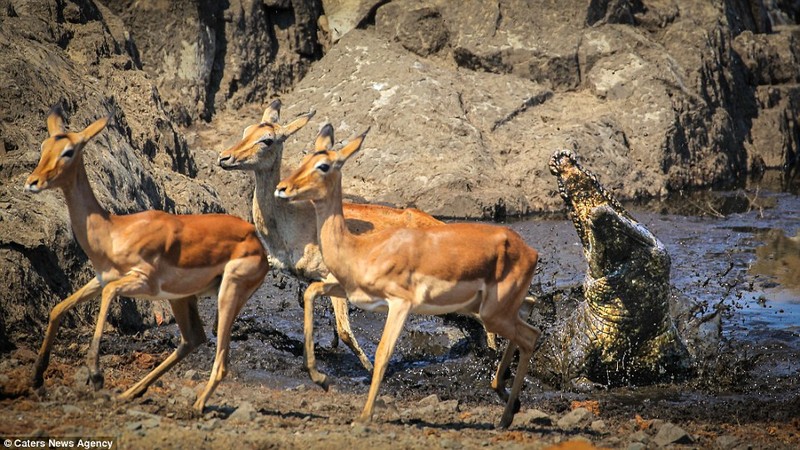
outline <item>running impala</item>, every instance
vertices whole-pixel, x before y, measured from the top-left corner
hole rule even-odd
[[[277,186],[274,196],[293,201],[310,200],[314,206],[323,260],[353,304],[370,311],[389,311],[377,350],[372,380],[365,406],[358,420],[362,422],[370,421],[378,391],[397,340],[409,313],[425,314],[464,313],[480,316],[488,332],[494,332],[510,340],[498,366],[491,387],[507,402],[499,426],[507,429],[519,407],[518,398],[540,331],[520,318],[519,310],[529,288],[538,259],[538,253],[527,245],[517,233],[505,227],[480,224],[446,224],[425,228],[391,228],[364,235],[355,235],[349,231],[343,216],[341,170],[346,160],[361,148],[366,132],[338,151],[320,150],[306,157],[299,168]],[[510,395],[506,389],[506,373],[518,348],[520,356]]]
[[[246,301],[260,285],[269,269],[267,256],[252,225],[236,217],[219,214],[197,215],[175,215],[153,210],[127,215],[110,214],[100,206],[89,183],[83,161],[85,145],[106,126],[108,118],[99,119],[80,132],[65,132],[61,111],[54,108],[47,120],[48,138],[42,143],[40,162],[25,183],[25,190],[33,194],[56,187],[63,191],[67,205],[72,229],[80,245],[91,261],[96,274],[88,283],[52,309],[45,337],[38,355],[32,382],[35,388],[42,386],[53,342],[64,314],[78,304],[93,299],[101,293],[100,308],[87,362],[95,389],[102,387],[104,379],[99,367],[99,347],[110,304],[118,296],[169,300],[182,337],[179,347],[153,370],[121,395],[121,399],[129,399],[143,394],[152,383],[207,339],[198,311],[198,295],[218,288],[218,339],[215,359],[209,381],[192,407],[201,413],[206,402],[228,370],[231,326]]]
[[[313,306],[315,298],[329,294],[333,306],[338,335],[359,359],[366,370],[372,370],[372,364],[359,345],[351,330],[345,293],[325,265],[318,244],[314,208],[309,202],[288,203],[275,198],[273,194],[279,181],[284,141],[307,124],[314,113],[309,112],[284,125],[279,125],[281,101],[276,99],[266,108],[260,122],[246,127],[240,141],[220,154],[218,162],[224,170],[246,170],[255,172],[255,190],[253,198],[253,216],[255,224],[268,250],[272,267],[287,271],[300,280],[310,283],[304,293],[304,365],[312,380],[323,388],[328,389],[327,376],[317,369],[313,342]],[[361,234],[396,226],[423,227],[443,224],[431,216],[413,208],[398,209],[377,205],[344,203],[344,213],[349,230]],[[328,124],[323,127],[316,142],[317,149],[333,145],[333,127]]]

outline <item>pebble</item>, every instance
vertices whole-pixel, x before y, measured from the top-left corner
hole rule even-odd
[[[672,444],[689,444],[693,442],[693,440],[685,430],[671,423],[665,423],[660,428],[653,440],[654,443],[659,446],[664,446]]]
[[[89,383],[90,375],[90,369],[86,366],[81,366],[74,372],[73,379],[73,384],[74,388],[79,389],[85,389]]]
[[[641,442],[634,442],[630,444],[629,444],[627,448],[627,450],[644,450],[647,448],[645,444]]]
[[[576,408],[558,420],[557,424],[560,429],[571,429],[587,425],[593,415],[587,408]]]
[[[420,400],[418,403],[419,406],[435,406],[440,403],[440,400],[436,394],[432,394]]]
[[[649,442],[650,439],[648,434],[644,431],[640,430],[633,433],[629,436],[629,438],[631,442],[638,442],[645,443]]]
[[[63,405],[62,408],[63,412],[68,415],[74,414],[75,415],[79,415],[83,413],[82,409],[76,406],[67,404],[68,405]]]
[[[531,424],[548,426],[552,425],[554,421],[551,416],[544,412],[537,409],[529,409],[525,411],[520,413],[515,416],[515,422],[522,424]]]
[[[228,420],[236,422],[246,422],[251,421],[255,419],[258,413],[257,411],[251,403],[247,401],[240,403],[239,407],[229,416]]]
[[[607,432],[607,428],[606,423],[602,420],[595,420],[591,422],[590,427],[593,431],[600,433],[605,433]]]
[[[215,429],[218,425],[220,421],[216,418],[211,418],[213,419],[207,420],[198,424],[198,428],[205,431],[210,431]]]
[[[716,440],[716,446],[722,449],[726,449],[733,448],[739,443],[738,437],[731,435],[721,435]]]

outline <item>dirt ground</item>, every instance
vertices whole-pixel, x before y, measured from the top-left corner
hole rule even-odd
[[[311,383],[302,368],[302,322],[295,281],[271,275],[237,320],[232,348],[231,371],[213,395],[202,417],[191,416],[191,404],[206,381],[214,354],[213,338],[183,361],[140,398],[128,403],[116,401],[114,397],[148,372],[178,344],[177,326],[168,324],[131,336],[109,331],[103,341],[101,362],[106,378],[105,388],[94,393],[86,383],[88,372],[83,363],[91,333],[89,329],[64,329],[60,332],[42,390],[34,393],[27,386],[40,337],[35,336],[0,361],[0,436],[22,445],[36,438],[112,439],[117,449],[162,448],[353,448],[362,444],[374,448],[627,448],[631,449],[667,447],[708,448],[798,448],[800,444],[800,388],[796,374],[771,371],[772,375],[756,380],[749,374],[739,386],[715,385],[712,376],[682,384],[577,393],[553,390],[530,377],[522,394],[522,409],[508,430],[494,429],[504,406],[488,386],[499,354],[461,338],[449,349],[419,348],[413,333],[404,333],[383,385],[374,420],[366,426],[350,424],[362,409],[368,387],[368,374],[345,346],[331,347],[332,315],[326,302],[316,305],[318,357],[321,368],[334,380],[328,393]],[[381,316],[352,310],[353,328],[368,354],[373,354],[382,324]],[[789,364],[798,357],[798,352],[778,341],[761,345],[758,366]],[[465,322],[444,320],[440,326],[474,332]],[[213,321],[213,300],[202,301],[205,323]]]

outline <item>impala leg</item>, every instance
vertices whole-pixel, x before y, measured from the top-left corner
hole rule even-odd
[[[411,306],[410,303],[403,301],[390,301],[388,314],[382,336],[376,352],[375,361],[375,366],[367,400],[361,415],[357,420],[360,422],[370,422],[372,415],[375,401],[390,358],[393,352],[398,338],[410,311]]]
[[[127,400],[137,397],[145,393],[151,384],[194,350],[207,340],[199,314],[197,305],[199,300],[195,295],[181,299],[169,300],[170,304],[181,334],[181,341],[177,349],[173,352],[159,365],[138,382],[119,396],[120,399]]]
[[[332,296],[330,297],[333,305],[337,331],[339,337],[351,350],[358,358],[364,368],[368,371],[372,371],[373,367],[372,363],[360,347],[352,331],[349,319],[349,309],[347,300],[345,296]]]
[[[111,301],[119,295],[134,296],[148,293],[147,278],[141,273],[136,272],[130,273],[119,279],[108,283],[102,290],[102,297],[94,334],[89,350],[87,360],[87,364],[90,370],[90,379],[96,391],[102,388],[104,382],[102,373],[99,367],[99,348]]]
[[[193,405],[193,409],[198,413],[202,413],[206,403],[220,382],[224,379],[228,371],[231,331],[233,322],[249,298],[259,286],[266,272],[261,272],[261,276],[244,279],[239,273],[247,262],[243,261],[230,269],[226,268],[226,272],[223,278],[218,296],[218,329],[216,355],[208,383]]]
[[[512,386],[512,389],[502,416],[499,426],[502,428],[507,428],[511,425],[514,415],[520,410],[520,405],[518,400],[522,385],[527,374],[534,348],[537,341],[541,333],[539,330],[517,317],[518,321],[516,327],[516,338],[519,349],[519,362]]]
[[[492,381],[491,385],[492,389],[496,391],[499,396],[503,401],[508,402],[509,398],[509,394],[505,385],[507,380],[506,376],[516,350],[518,346],[512,341],[510,341],[505,350],[498,365],[495,376]]]
[[[328,387],[327,376],[317,370],[313,337],[314,325],[313,315],[314,305],[314,300],[325,291],[325,282],[316,282],[310,284],[306,289],[303,296],[304,304],[303,303],[304,315],[304,366],[313,382],[327,391]]]
[[[39,351],[35,365],[31,383],[34,388],[42,387],[43,383],[43,375],[48,365],[52,346],[62,319],[65,314],[75,306],[81,303],[94,298],[100,292],[101,288],[98,278],[94,278],[77,291],[64,300],[59,303],[51,310],[45,336]]]

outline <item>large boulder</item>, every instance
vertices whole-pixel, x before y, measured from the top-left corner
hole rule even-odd
[[[108,6],[123,19],[138,49],[142,68],[151,76],[164,98],[166,108],[178,123],[187,124],[196,119],[210,120],[216,111],[228,108],[237,109],[248,103],[265,101],[270,94],[288,90],[306,71],[311,63],[320,57],[322,50],[317,23],[322,11],[321,0],[232,0],[225,2],[209,0],[147,1],[124,0],[108,2]]]
[[[533,9],[516,0],[461,2],[457,9],[445,0],[395,0],[377,8],[374,29],[355,29],[344,35],[285,99],[295,113],[315,108],[346,136],[372,124],[365,154],[349,169],[348,192],[375,201],[417,206],[434,214],[465,217],[491,217],[557,208],[552,187],[542,174],[552,151],[564,147],[576,149],[622,199],[662,196],[672,190],[732,183],[764,159],[767,166],[796,165],[795,151],[797,119],[793,76],[800,72],[791,28],[785,27],[772,36],[768,10],[760,1],[735,0],[711,2],[675,1],[641,1],[544,2]],[[312,131],[305,130],[297,139],[310,142]],[[755,47],[760,50],[750,58],[742,53]],[[762,79],[770,85],[768,93],[759,86]]]

